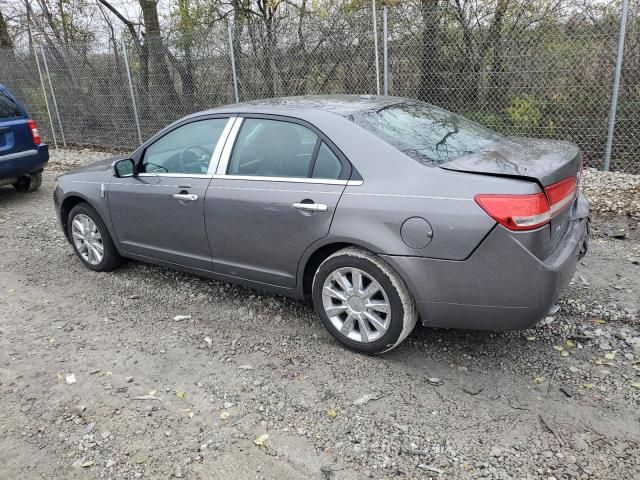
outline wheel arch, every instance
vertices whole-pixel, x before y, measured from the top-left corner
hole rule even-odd
[[[84,197],[75,193],[68,196],[61,202],[60,207],[60,221],[62,225],[65,236],[69,241],[68,226],[68,220],[69,214],[74,207],[81,203],[86,203],[91,206],[91,203]]]
[[[361,248],[375,254],[375,250],[370,247],[354,241],[350,239],[332,239],[334,240],[319,245],[315,245],[306,252],[306,255],[302,262],[303,268],[300,268],[299,279],[300,290],[303,297],[308,298],[311,296],[312,284],[315,273],[322,262],[331,255],[338,251],[348,247],[356,247]]]

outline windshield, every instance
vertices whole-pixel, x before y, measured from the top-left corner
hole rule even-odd
[[[460,116],[426,103],[415,101],[387,105],[378,109],[361,112],[353,116],[353,121],[394,146],[420,163],[429,165],[440,164],[477,151],[502,138],[499,134]]]

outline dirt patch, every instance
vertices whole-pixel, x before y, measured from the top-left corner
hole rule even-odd
[[[531,331],[498,333],[416,328],[404,344],[386,356],[368,357],[343,349],[326,333],[309,304],[133,262],[108,275],[89,271],[75,258],[57,223],[51,198],[54,173],[89,160],[83,154],[60,160],[46,173],[43,188],[31,196],[0,188],[0,452],[0,478],[195,478],[312,478],[316,479],[407,478],[636,478],[640,463],[640,333],[639,329],[640,267],[631,260],[640,256],[640,243],[634,234],[620,240],[606,235],[606,222],[626,217],[596,218],[596,233],[589,252],[560,303],[563,308]]]

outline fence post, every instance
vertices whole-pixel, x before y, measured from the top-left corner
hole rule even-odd
[[[129,92],[131,99],[133,110],[135,124],[136,126],[139,143],[140,146],[143,143],[139,119],[135,97],[130,69],[128,60],[128,56],[125,39],[122,40],[122,45],[124,60],[127,76],[128,82]]]
[[[383,8],[383,92],[385,96],[388,95],[388,17],[388,10],[386,4]]]
[[[373,31],[374,38],[375,60],[376,82],[376,91],[377,95],[380,95],[380,77],[379,64],[378,41],[376,11],[376,5],[375,0],[372,0]]]
[[[623,0],[621,15],[618,47],[614,77],[613,87],[609,117],[608,131],[604,163],[604,170],[608,171],[610,167],[613,139],[614,133],[620,82],[622,64],[623,60],[624,48],[629,1]]]
[[[232,75],[234,94],[236,104],[239,102],[239,98],[237,78],[235,60],[234,50],[233,43],[233,37],[232,24],[230,20],[228,23],[228,30],[229,46],[230,58],[232,71]]]
[[[60,128],[63,145],[66,149],[66,141],[59,111],[56,98],[51,79],[51,76],[48,67],[48,63],[46,57],[45,51],[43,46],[41,46],[41,50],[44,64],[49,84],[55,111],[58,122]]]
[[[54,145],[57,151],[58,147],[57,139],[54,127],[47,95],[43,77],[41,69],[37,50],[34,43],[33,48],[38,72],[43,95],[50,125],[53,138]]]

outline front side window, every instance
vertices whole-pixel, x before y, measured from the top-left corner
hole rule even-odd
[[[214,149],[229,119],[224,118],[195,121],[179,127],[162,137],[147,148],[144,154],[141,171],[147,173],[203,174],[207,173]]]
[[[318,138],[316,134],[309,129],[299,124],[284,121],[265,119],[249,119],[244,120],[231,156],[227,172],[230,175],[303,178],[309,176],[309,171]]]
[[[501,139],[500,135],[463,117],[426,103],[416,101],[397,103],[354,115],[353,121],[389,143],[418,162],[428,165],[440,164],[477,151]]]
[[[22,113],[16,103],[3,90],[0,90],[0,119],[5,119],[9,118],[18,117],[22,115]]]

